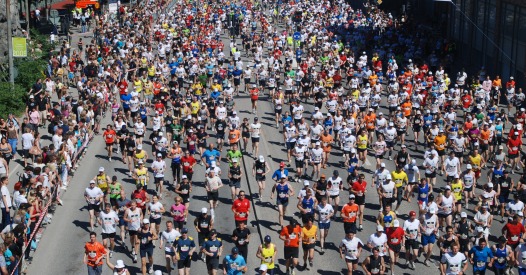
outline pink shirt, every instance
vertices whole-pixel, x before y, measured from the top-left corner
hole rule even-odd
[[[40,122],[40,115],[38,111],[33,111],[35,112],[30,112],[29,116],[30,120],[30,123],[33,124],[39,124]]]
[[[184,221],[184,213],[186,209],[185,205],[181,203],[178,206],[174,204],[171,208],[171,213],[174,220],[174,221],[181,222],[179,221]]]

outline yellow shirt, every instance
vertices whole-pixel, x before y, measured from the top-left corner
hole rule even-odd
[[[133,82],[134,88],[136,92],[141,92],[142,90],[143,84],[141,80],[138,80]]]
[[[191,102],[190,104],[191,108],[191,112],[193,115],[197,114],[200,108],[200,102],[196,101],[197,102]]]
[[[406,173],[403,171],[398,172],[396,171],[392,171],[391,173],[392,179],[395,183],[396,188],[404,186],[403,185],[403,184],[408,182],[408,178]]]
[[[143,169],[136,169],[136,173],[138,177],[137,184],[145,185],[146,184],[147,174],[148,171],[146,167],[141,168]]]
[[[469,156],[469,160],[472,165],[474,170],[480,170],[481,160],[481,156],[479,153],[478,155],[474,157],[471,155]]]
[[[358,138],[358,143],[357,147],[360,149],[366,149],[367,147],[368,138],[367,136],[363,136],[359,135]]]
[[[140,160],[144,159],[145,157],[145,151],[143,150],[141,150],[141,152],[135,154],[135,157]]]
[[[156,71],[154,66],[150,66],[148,69],[148,76],[153,77],[155,76],[155,71]]]
[[[222,90],[223,90],[221,85],[219,84],[213,84],[211,87],[212,90],[216,90],[220,92],[222,92]]]
[[[457,201],[460,201],[462,198],[462,181],[459,180],[459,181],[455,183],[451,183],[451,188],[454,196]]]
[[[145,91],[144,90],[145,95],[148,95],[153,94],[153,83],[151,82],[148,82],[144,83],[144,89]]]
[[[303,236],[302,242],[305,244],[315,243],[317,238],[317,226],[313,225],[312,225],[310,229],[308,229],[305,227],[302,228]]]
[[[275,253],[275,246],[272,244],[270,244],[269,247],[262,246],[261,253],[262,257],[264,258],[261,262],[261,264],[266,264],[268,269],[273,269],[275,266],[275,264],[272,258]]]
[[[103,175],[97,175],[97,185],[104,193],[107,190],[108,186],[107,177],[105,173],[101,174]]]

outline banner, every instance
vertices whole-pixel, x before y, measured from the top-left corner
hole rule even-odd
[[[27,47],[26,38],[22,37],[12,37],[12,41],[13,57],[27,57]]]

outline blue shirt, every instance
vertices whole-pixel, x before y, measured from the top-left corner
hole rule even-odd
[[[237,255],[234,259],[232,255],[228,255],[224,258],[223,263],[223,265],[226,270],[228,275],[239,275],[243,274],[242,271],[237,270],[238,267],[242,267],[246,266],[246,264],[245,260],[241,255]]]
[[[474,246],[470,251],[469,254],[474,256],[473,257],[474,263],[473,267],[474,271],[481,271],[486,269],[486,264],[489,260],[489,259],[493,258],[493,254],[490,248],[486,247],[482,248],[478,246]]]
[[[177,246],[177,253],[179,253],[180,259],[183,260],[190,256],[189,253],[192,248],[195,248],[195,243],[193,239],[194,238],[188,237],[187,239],[183,239],[181,236],[180,238],[176,239],[175,245]]]
[[[214,149],[212,150],[208,149],[206,150],[205,150],[202,156],[202,158],[205,158],[206,163],[209,165],[211,165],[211,162],[214,161],[215,161],[220,158],[220,152]]]
[[[288,179],[288,171],[289,170],[285,169],[282,171],[279,169],[278,169],[273,173],[272,178],[272,179],[276,180],[280,180],[281,178],[282,173],[286,175]]]
[[[206,250],[207,252],[215,254],[211,257],[218,257],[218,253],[220,249],[221,246],[222,248],[222,242],[220,238],[216,238],[215,240],[207,239],[203,244],[202,248]],[[209,257],[208,254],[207,257]]]
[[[132,98],[131,94],[123,94],[125,95],[121,95],[121,100],[123,107],[124,108],[128,109],[129,107],[129,102]]]

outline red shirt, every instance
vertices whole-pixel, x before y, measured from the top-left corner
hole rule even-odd
[[[473,100],[471,96],[466,94],[462,98],[462,102],[463,108],[470,108],[468,107],[472,104]]]
[[[518,154],[519,152],[520,147],[522,144],[522,142],[520,138],[519,137],[517,138],[510,138],[507,143],[507,145],[511,148],[508,150],[508,154]]]
[[[352,186],[352,190],[356,192],[357,192],[356,195],[357,196],[363,196],[363,194],[366,190],[367,189],[367,185],[366,181],[362,180],[361,182],[357,181],[354,182]],[[361,192],[361,195],[360,194]]]
[[[386,234],[388,238],[388,244],[393,245],[397,245],[401,243],[403,238],[405,234],[404,230],[400,227],[391,227],[386,229]]]
[[[291,228],[291,225],[288,225],[281,230],[280,235],[288,238],[288,241],[285,241],[285,247],[299,247],[299,239],[301,234],[302,228],[298,225],[297,224],[295,228]]]
[[[250,207],[250,202],[248,199],[244,198],[245,199],[237,199],[233,202],[232,209],[232,210],[238,214],[234,215],[235,220],[238,221],[244,221],[248,220],[248,214]]]
[[[514,224],[509,222],[503,227],[502,232],[506,231],[507,244],[512,245],[519,243],[522,236],[526,231],[525,227],[520,223],[518,223]]]
[[[137,207],[143,209],[147,206],[146,205],[145,203],[147,199],[147,195],[146,193],[142,188],[141,190],[137,190],[133,191],[132,196],[133,199],[136,200],[137,204]]]
[[[119,91],[121,95],[126,94],[127,89],[128,85],[128,84],[125,80],[121,80],[118,85]]]
[[[193,166],[196,162],[195,158],[192,156],[183,156],[181,159],[182,166],[183,168],[183,172],[189,173],[193,173]]]
[[[110,130],[106,130],[103,135],[107,144],[115,142],[114,141],[114,139],[116,135],[116,132],[112,129]]]

